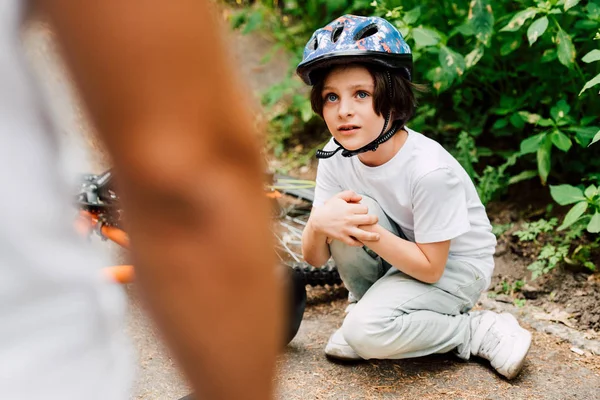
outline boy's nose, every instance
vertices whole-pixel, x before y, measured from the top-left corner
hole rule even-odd
[[[339,113],[340,118],[345,118],[345,117],[353,115],[354,111],[352,104],[352,102],[347,100],[340,100],[339,107],[338,111]]]

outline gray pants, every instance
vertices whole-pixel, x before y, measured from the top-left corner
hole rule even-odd
[[[359,355],[366,359],[398,359],[418,357],[436,353],[443,353],[455,350],[459,357],[467,360],[470,355],[470,318],[468,312],[475,304],[487,285],[482,273],[475,266],[479,262],[486,263],[493,262],[493,258],[458,260],[449,258],[442,277],[437,283],[429,284],[418,281],[393,267],[368,248],[349,246],[339,241],[333,241],[330,245],[331,254],[338,268],[341,277],[352,298],[358,301],[345,318],[342,328],[344,338]],[[368,206],[370,214],[378,215],[380,225],[400,237],[404,237],[399,227],[387,217],[376,201],[363,195],[361,203]]]

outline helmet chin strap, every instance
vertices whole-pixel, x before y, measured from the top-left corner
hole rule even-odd
[[[399,128],[403,125],[401,121],[397,121],[391,128],[387,133],[382,133],[374,140],[368,144],[358,149],[354,150],[349,150],[343,147],[338,141],[334,139],[334,141],[338,146],[338,148],[332,151],[317,150],[316,155],[317,159],[326,159],[331,157],[335,155],[338,151],[342,150],[342,156],[347,157],[351,157],[363,153],[370,151],[375,151],[378,149],[379,145],[387,141],[393,137],[397,132]]]
[[[350,157],[370,151],[376,151],[379,145],[391,139],[398,130],[404,127],[403,121],[398,121],[394,122],[390,130],[386,132],[389,123],[391,118],[391,110],[386,117],[384,123],[384,125],[381,132],[376,139],[364,146],[355,150],[349,150],[345,148],[334,138],[334,143],[339,147],[332,151],[317,150],[316,154],[316,158],[321,159],[326,159],[335,155],[338,151],[342,150],[342,156],[346,157]],[[389,71],[386,70],[388,91],[390,99],[392,99],[392,90],[393,90],[391,78]]]

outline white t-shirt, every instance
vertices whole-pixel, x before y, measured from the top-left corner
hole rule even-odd
[[[5,0],[0,3],[0,141],[0,339],[0,399],[36,400],[41,399],[73,400],[77,399],[122,400],[129,398],[133,371],[132,354],[124,333],[125,296],[122,288],[107,281],[100,272],[109,261],[91,247],[89,242],[74,232],[74,198],[60,172],[56,138],[47,117],[47,108],[40,104],[40,96],[29,73],[19,35],[25,1]]]
[[[338,153],[329,159],[320,160],[317,173],[314,206],[318,207],[334,195],[347,189],[375,199],[389,218],[399,226],[410,241],[421,243],[429,243],[451,240],[449,258],[487,259],[480,268],[489,282],[493,271],[492,257],[495,251],[496,239],[484,207],[469,176],[459,163],[439,143],[406,127],[408,134],[406,142],[393,158],[381,166],[371,167],[364,165],[356,156],[347,158]],[[324,149],[331,150],[337,148],[332,139]]]

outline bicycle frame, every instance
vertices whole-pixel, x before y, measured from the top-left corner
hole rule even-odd
[[[99,220],[98,216],[92,212],[80,210],[79,216],[75,222],[76,229],[80,234],[88,236],[94,232],[98,233],[102,237],[112,241],[124,248],[129,248],[129,238],[126,232],[118,228],[102,224]],[[104,270],[110,279],[118,283],[125,284],[133,282],[135,277],[134,269],[134,265],[116,265],[107,267]]]

